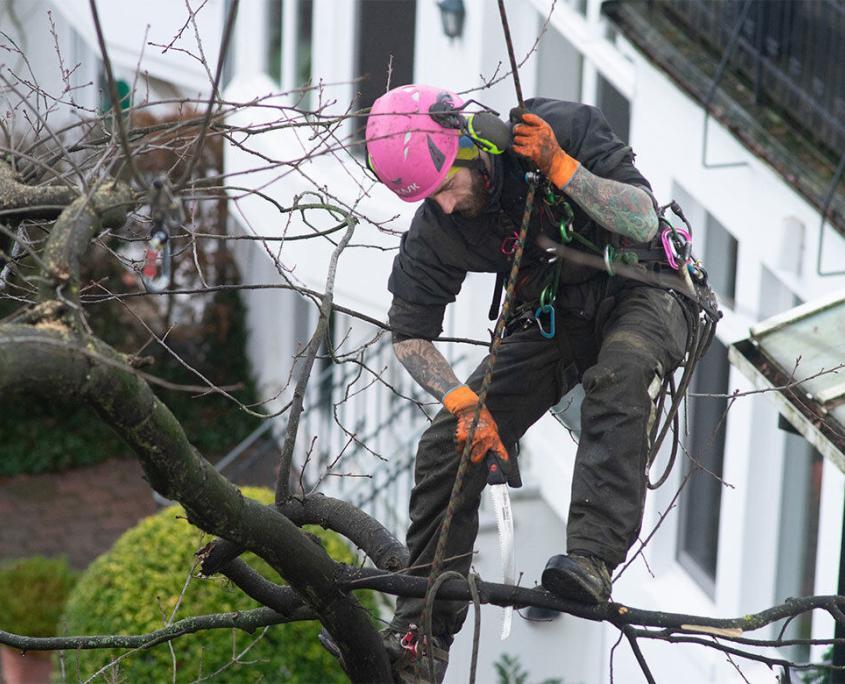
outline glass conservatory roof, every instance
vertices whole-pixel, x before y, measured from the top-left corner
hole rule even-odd
[[[751,327],[749,338],[731,346],[730,359],[759,389],[769,389],[782,415],[823,454],[845,471],[845,293],[841,292],[824,300],[818,300],[799,306]]]

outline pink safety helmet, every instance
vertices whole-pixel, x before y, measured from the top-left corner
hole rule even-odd
[[[371,109],[366,129],[366,139],[370,165],[381,181],[404,201],[413,202],[431,195],[447,175],[458,154],[460,113],[448,113],[463,106],[461,98],[453,92],[424,85],[413,84],[398,87],[387,92],[376,100]],[[429,115],[433,104],[435,112],[442,112],[440,119],[450,123],[455,122],[455,127],[441,125]]]

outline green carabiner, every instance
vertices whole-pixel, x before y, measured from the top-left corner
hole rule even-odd
[[[560,234],[562,243],[567,244],[571,243],[574,237],[574,231],[572,226],[572,222],[565,219],[562,219],[559,225]]]

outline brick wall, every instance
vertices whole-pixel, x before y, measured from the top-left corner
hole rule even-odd
[[[32,555],[65,555],[74,567],[81,569],[87,566],[95,557],[108,549],[121,534],[142,518],[155,512],[152,491],[142,476],[142,470],[134,458],[112,460],[93,466],[57,474],[26,475],[0,479],[0,560]]]

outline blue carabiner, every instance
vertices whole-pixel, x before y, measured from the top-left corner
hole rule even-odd
[[[545,339],[552,339],[555,335],[555,308],[550,304],[544,304],[537,308],[534,315],[538,325],[540,333]],[[549,314],[549,329],[547,332],[544,328],[540,317],[544,314]]]

